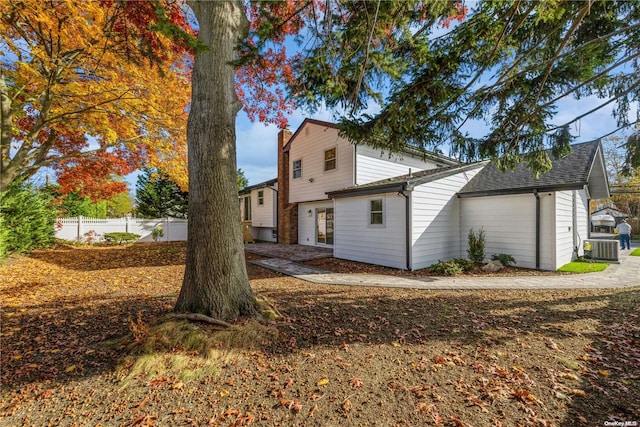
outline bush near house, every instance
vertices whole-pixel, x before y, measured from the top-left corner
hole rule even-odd
[[[496,260],[501,262],[505,267],[511,266],[516,264],[514,257],[508,254],[495,254],[492,256],[492,260]]]
[[[483,262],[485,257],[485,234],[483,228],[480,228],[477,233],[471,228],[468,234],[468,243],[467,254],[469,259],[474,262],[479,263]]]
[[[476,268],[477,264],[473,261],[461,258],[448,261],[440,261],[437,263],[432,265],[428,268],[430,273],[439,275],[452,276],[473,270]]]

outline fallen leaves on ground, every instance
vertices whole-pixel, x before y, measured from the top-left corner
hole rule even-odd
[[[131,373],[135,362],[129,348],[147,334],[153,322],[171,311],[182,280],[184,265],[184,243],[134,245],[102,248],[62,247],[11,260],[0,267],[2,299],[2,393],[0,399],[0,423],[4,425],[201,425],[234,426],[257,425],[349,425],[534,426],[600,425],[606,420],[637,420],[640,416],[640,293],[639,289],[559,291],[434,291],[314,285],[248,264],[254,290],[275,304],[284,317],[271,325],[279,330],[276,338],[266,336],[262,347],[238,348],[207,377],[192,375],[197,366],[183,365],[181,373],[140,371],[124,386],[122,371]],[[166,350],[176,361],[187,360],[179,348]],[[340,267],[367,270],[368,266],[346,262]]]

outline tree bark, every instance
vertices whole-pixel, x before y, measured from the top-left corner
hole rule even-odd
[[[189,1],[199,23],[199,38],[210,47],[209,51],[196,54],[192,78],[192,100],[187,128],[189,184],[188,233],[186,269],[182,287],[174,311],[200,313],[220,319],[230,319],[242,316],[254,316],[257,309],[256,299],[250,286],[246,269],[237,188],[235,132],[235,118],[241,106],[236,96],[234,85],[235,73],[229,62],[234,59],[237,42],[248,30],[248,23],[240,1]]]
[[[15,177],[16,173],[11,167],[10,149],[12,137],[12,123],[13,115],[11,98],[10,98],[4,75],[0,73],[0,191],[5,190]]]

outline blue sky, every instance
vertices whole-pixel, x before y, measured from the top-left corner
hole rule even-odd
[[[277,177],[277,136],[278,130],[275,125],[266,126],[258,122],[250,122],[242,111],[238,117],[236,126],[237,146],[237,166],[243,170],[251,185]],[[618,127],[612,115],[612,106],[607,106],[587,117],[571,125],[570,130],[575,139],[573,143],[591,141],[609,133]],[[584,112],[603,102],[595,97],[588,97],[580,100],[568,99],[562,101],[558,112],[554,119],[555,124],[564,124]],[[322,120],[333,121],[332,112],[324,110],[312,115],[305,115],[301,110],[296,110],[289,118],[289,126],[293,133],[306,117]],[[471,123],[467,129],[472,135],[478,135],[487,129],[480,123]],[[636,113],[633,108],[629,115],[634,118]],[[447,147],[442,147],[444,153],[447,154]]]

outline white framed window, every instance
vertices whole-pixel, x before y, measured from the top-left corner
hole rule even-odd
[[[324,171],[336,170],[337,166],[337,152],[336,147],[334,147],[324,152]]]
[[[258,205],[262,206],[263,204],[264,206],[264,192],[263,190],[259,190],[257,194],[258,200]]]
[[[302,176],[302,161],[303,160],[300,159],[293,161],[292,171],[293,173],[293,177],[294,179],[303,177]]]
[[[384,203],[383,199],[373,199],[369,201],[369,220],[368,224],[371,226],[384,226]]]

